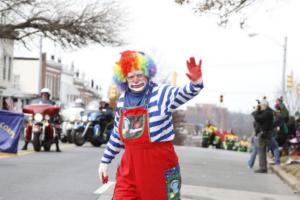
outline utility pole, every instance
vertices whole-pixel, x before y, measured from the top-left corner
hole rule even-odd
[[[287,36],[284,37],[283,52],[283,62],[282,77],[282,95],[285,100],[286,100],[286,92],[285,88],[286,80],[285,82],[286,70],[286,63],[287,47]]]
[[[285,90],[286,84],[285,86],[286,82],[286,66],[287,50],[287,43],[288,39],[286,35],[284,38],[284,42],[283,44],[275,40],[264,34],[258,33],[251,33],[247,35],[250,37],[254,37],[258,35],[261,35],[272,41],[282,48],[283,48],[283,58],[282,75],[282,84],[281,93],[282,97],[286,100],[286,88]]]
[[[41,34],[39,44],[39,59],[38,74],[38,89],[37,94],[39,94],[42,88],[42,63],[43,65],[42,61],[43,63],[42,58],[42,47],[43,37]]]

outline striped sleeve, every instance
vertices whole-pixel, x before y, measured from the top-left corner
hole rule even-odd
[[[172,112],[177,109],[177,108],[193,98],[197,95],[198,95],[201,90],[202,88],[203,90],[203,84],[202,80],[197,83],[193,83],[191,82],[186,85],[183,87],[173,87],[169,85],[167,85],[162,89],[164,94],[160,97],[164,99],[162,99],[161,102],[163,107],[162,109],[165,113],[169,113]]]
[[[124,104],[123,103],[124,98],[120,97],[117,107],[114,122],[114,128],[111,135],[109,140],[107,144],[101,159],[101,163],[107,164],[111,163],[111,162],[115,157],[124,147],[124,145],[120,138],[118,127],[120,117],[119,112],[120,104]]]

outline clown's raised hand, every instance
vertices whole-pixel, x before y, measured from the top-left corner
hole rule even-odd
[[[202,73],[201,68],[202,62],[201,58],[198,65],[197,65],[194,57],[190,57],[190,59],[185,62],[187,62],[188,72],[186,75],[187,75],[190,80],[194,83],[196,83],[202,80]]]

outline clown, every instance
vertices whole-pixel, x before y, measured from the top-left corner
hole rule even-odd
[[[114,129],[101,159],[98,171],[101,180],[105,184],[108,180],[107,171],[109,165],[123,147],[125,150],[117,171],[115,188],[113,200],[149,200],[180,199],[180,195],[181,179],[178,159],[171,141],[175,138],[172,121],[172,112],[180,106],[197,95],[203,87],[201,67],[201,59],[198,66],[193,57],[187,62],[189,83],[182,88],[165,85],[158,85],[150,79],[156,75],[156,66],[152,59],[147,55],[141,52],[133,51],[126,51],[121,54],[120,60],[114,65],[114,80],[121,90],[123,91],[118,101],[115,118]]]

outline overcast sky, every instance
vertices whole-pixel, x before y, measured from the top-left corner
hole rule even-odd
[[[218,104],[220,94],[224,94],[224,102],[223,106],[227,107],[232,111],[250,112],[255,104],[255,99],[267,95],[272,105],[281,89],[283,49],[284,36],[288,36],[287,63],[287,73],[293,70],[296,77],[300,81],[300,59],[298,55],[300,51],[300,42],[298,26],[300,0],[274,1],[272,5],[266,3],[252,9],[252,13],[245,29],[241,30],[236,24],[225,29],[217,26],[216,21],[213,17],[200,17],[196,15],[188,8],[179,6],[171,0],[121,0],[130,23],[126,32],[126,38],[130,45],[118,48],[104,47],[93,45],[78,51],[66,53],[58,50],[48,50],[63,57],[63,62],[68,64],[74,61],[75,66],[85,71],[88,77],[95,79],[98,84],[102,86],[104,96],[111,82],[112,66],[119,56],[119,52],[128,49],[143,51],[151,55],[157,63],[159,74],[167,75],[176,70],[178,77],[178,86],[188,82],[186,75],[186,61],[191,55],[203,60],[202,69],[205,89],[198,96],[186,105],[192,105],[196,103],[211,103]],[[249,37],[248,33],[261,33],[254,37]],[[44,46],[44,52],[49,47]]]

